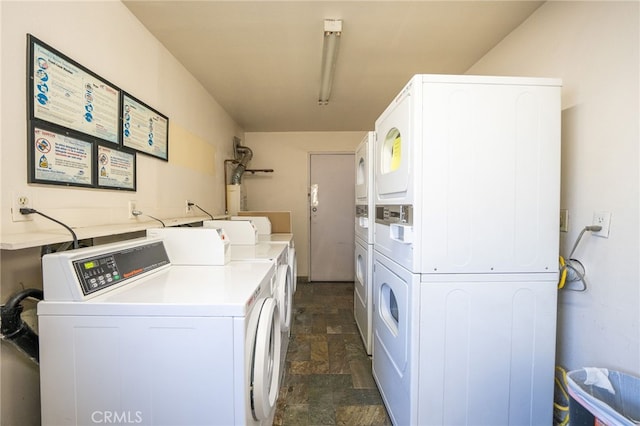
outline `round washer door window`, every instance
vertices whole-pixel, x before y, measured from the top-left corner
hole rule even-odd
[[[280,315],[276,300],[272,298],[266,298],[262,306],[257,327],[252,366],[251,381],[252,413],[257,421],[267,419],[274,408],[277,401],[279,387],[281,342]]]
[[[278,279],[277,290],[277,294],[280,313],[280,321],[281,331],[285,332],[289,330],[291,324],[292,308],[293,300],[292,302],[293,289],[290,266],[287,264],[285,265],[279,265],[277,273]]]

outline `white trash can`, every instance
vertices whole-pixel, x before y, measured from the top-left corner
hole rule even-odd
[[[640,378],[603,368],[584,368],[567,373],[568,389],[570,396],[570,417],[569,421],[571,426],[590,425],[588,426],[603,424],[609,426],[631,426],[640,425]]]

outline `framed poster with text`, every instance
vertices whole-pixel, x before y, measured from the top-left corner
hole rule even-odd
[[[81,135],[68,131],[62,132],[56,127],[39,122],[34,122],[29,137],[30,148],[29,153],[28,182],[73,186],[90,187],[95,186],[94,173],[94,144],[81,139]]]
[[[149,155],[168,161],[168,128],[169,122],[168,117],[128,94],[123,91],[122,96],[122,145],[142,153]]]
[[[100,188],[136,191],[136,153],[125,149],[116,149],[110,146],[99,144],[97,147],[97,186]]]
[[[41,120],[114,144],[120,144],[119,118],[120,110],[120,89],[28,33],[28,96],[29,120]]]

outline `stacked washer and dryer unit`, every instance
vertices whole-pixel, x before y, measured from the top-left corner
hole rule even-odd
[[[555,79],[430,75],[415,75],[375,122],[375,211],[373,297],[373,374],[394,425],[552,424],[555,349],[560,163],[560,81]]]
[[[83,425],[100,423],[154,425],[160,424],[201,425],[270,425],[274,417],[279,386],[281,337],[278,303],[271,295],[276,279],[275,265],[270,262],[228,262],[228,249],[216,252],[213,242],[218,238],[219,246],[225,247],[224,233],[215,229],[180,229],[191,233],[190,256],[185,252],[172,256],[179,263],[175,265],[168,253],[175,253],[184,239],[171,239],[172,250],[167,250],[165,240],[152,237],[46,255],[43,259],[43,283],[45,300],[38,304],[42,419],[43,425]]]
[[[354,269],[355,273],[354,282],[354,317],[367,354],[371,356],[372,314],[372,295],[373,235],[375,212],[373,185],[374,132],[368,132],[356,149],[355,162],[356,175],[355,180],[355,238]]]

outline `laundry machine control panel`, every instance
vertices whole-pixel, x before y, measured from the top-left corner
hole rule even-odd
[[[375,242],[377,245],[377,250],[388,256],[398,259],[403,259],[410,260],[413,252],[413,245],[415,238],[414,225],[414,211],[412,205],[376,205],[375,230]],[[393,246],[393,249],[387,249],[386,246]]]
[[[407,225],[412,225],[413,221],[413,205],[376,205],[376,222],[387,225],[399,223]]]
[[[86,248],[64,252],[48,254],[43,257],[43,287],[46,300],[69,301],[81,301],[122,285],[129,280],[145,275],[164,266],[169,266],[170,262],[163,241],[158,239],[139,239],[124,242]]]
[[[114,252],[73,261],[75,272],[83,292],[86,295],[119,283],[123,281],[170,263],[163,244],[159,241],[154,243],[133,247]]]
[[[368,205],[356,205],[356,217],[362,217],[367,218],[368,216]]]

